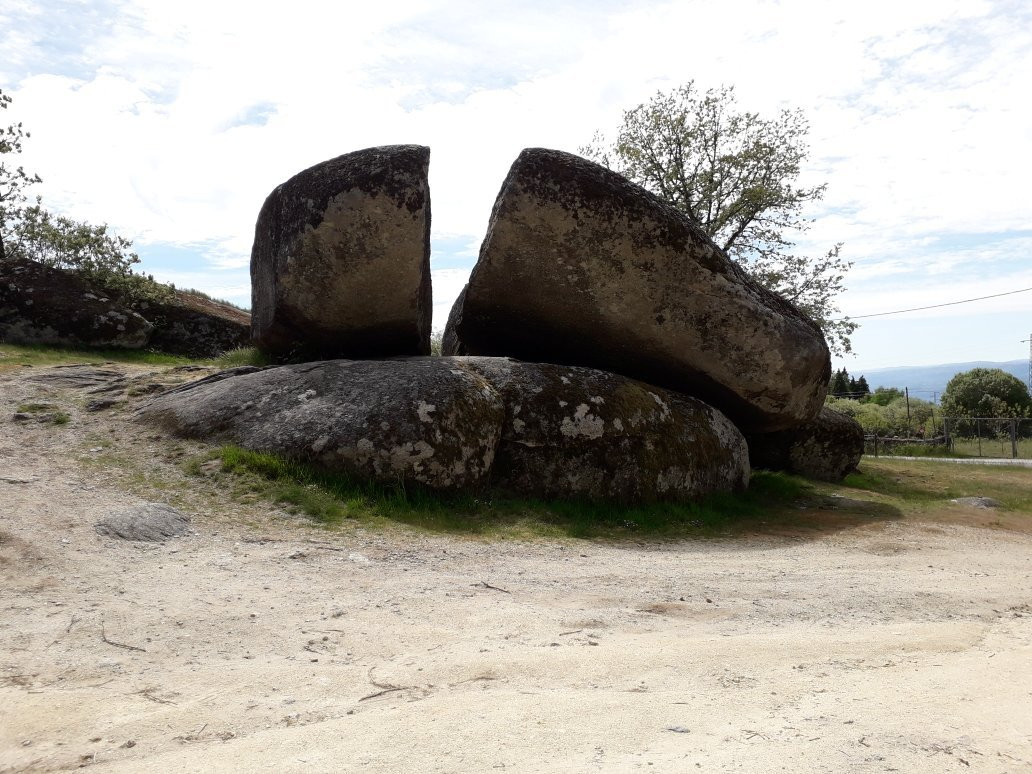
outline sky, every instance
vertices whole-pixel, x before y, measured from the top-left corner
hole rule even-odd
[[[390,2],[233,2],[229,0],[0,0],[0,88],[15,99],[1,122],[20,121],[32,132],[21,161],[44,179],[37,189],[51,209],[79,219],[105,223],[134,242],[144,270],[158,278],[249,306],[249,254],[258,210],[271,189],[302,169],[336,155],[378,144],[417,143],[431,146],[432,258],[435,327],[440,329],[477,256],[499,185],[522,147],[544,146],[575,152],[599,130],[613,136],[624,111],[692,79],[701,88],[734,85],[740,108],[773,117],[781,108],[801,108],[810,122],[810,153],[801,182],[828,184],[825,199],[807,212],[814,226],[798,239],[799,250],[818,256],[840,241],[852,266],[838,304],[843,314],[856,317],[1032,288],[1032,4],[1024,0],[872,0],[862,3],[749,0],[614,0],[493,2],[454,0],[394,0]],[[868,368],[1027,357],[1032,324],[1032,291],[933,310],[865,319],[853,338],[854,355],[834,360],[856,374]]]

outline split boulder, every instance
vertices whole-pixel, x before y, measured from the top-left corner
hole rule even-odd
[[[748,453],[741,433],[723,414],[700,401],[618,375],[588,368],[519,362],[502,358],[454,358],[486,378],[502,396],[505,406],[505,419],[491,477],[495,485],[524,495],[551,498],[607,500],[627,503],[662,500],[690,500],[714,493],[745,489],[749,475]]]
[[[477,265],[448,325],[445,354],[502,355],[528,360],[579,365],[614,371],[695,396],[719,408],[745,430],[765,432],[787,428],[814,417],[823,403],[830,374],[830,354],[819,327],[792,305],[754,282],[681,212],[612,171],[568,153],[538,148],[524,150],[512,167],[497,198]]]
[[[428,354],[432,306],[429,264],[430,205],[428,179],[429,148],[413,145],[377,147],[346,154],[308,168],[272,190],[258,216],[251,259],[252,299],[252,334],[259,347],[278,358],[298,360],[339,357],[381,357]]]

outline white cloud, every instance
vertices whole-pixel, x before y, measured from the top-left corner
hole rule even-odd
[[[16,115],[34,131],[24,161],[45,177],[43,191],[53,206],[78,217],[110,223],[142,243],[215,244],[206,254],[214,267],[246,267],[255,217],[268,191],[298,170],[334,155],[375,144],[417,142],[430,145],[434,235],[465,242],[471,264],[501,180],[520,149],[534,144],[574,150],[598,129],[615,129],[622,110],[693,77],[703,86],[736,84],[741,107],[768,113],[786,106],[803,108],[812,123],[812,179],[830,183],[819,221],[800,246],[818,252],[841,240],[857,263],[842,308],[859,309],[884,296],[910,307],[950,289],[951,272],[969,270],[968,255],[945,255],[949,235],[995,234],[1030,227],[1026,187],[1031,175],[1032,115],[1024,95],[1032,90],[1032,13],[1020,3],[945,0],[935,3],[872,2],[852,4],[751,0],[667,2],[524,3],[508,6],[426,0],[370,4],[227,2],[128,0],[104,5],[8,2],[0,13],[0,43],[7,58],[0,71],[14,85]],[[434,275],[437,319],[465,270],[437,269]],[[42,22],[58,13],[81,19],[48,37]],[[999,267],[1005,285],[1018,281],[1020,271]]]

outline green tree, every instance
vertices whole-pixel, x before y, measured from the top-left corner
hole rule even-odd
[[[862,400],[871,394],[870,388],[868,383],[863,374],[857,379],[855,392],[857,393],[856,398]]]
[[[849,391],[849,377],[848,372],[844,367],[835,372],[830,383],[829,393],[833,396],[845,396]]]
[[[869,394],[864,401],[882,406],[887,406],[896,399],[905,397],[903,391],[896,388],[877,387],[874,392]]]
[[[668,93],[659,92],[650,101],[625,112],[614,143],[597,132],[591,143],[580,148],[581,154],[611,168],[663,198],[683,212],[760,283],[794,303],[820,325],[834,353],[851,352],[850,336],[858,324],[840,316],[834,303],[851,263],[841,258],[841,244],[834,245],[822,256],[814,258],[794,254],[794,238],[808,229],[813,222],[804,216],[804,208],[822,199],[827,185],[800,186],[797,181],[808,154],[808,124],[800,110],[782,110],[773,120],[737,110],[733,86],[699,92],[692,81]]]
[[[22,153],[22,140],[31,136],[19,123],[0,128],[0,261],[6,257],[5,246],[5,238],[10,224],[20,218],[27,197],[26,189],[42,180],[38,175],[27,173],[21,165],[15,165],[11,158]],[[0,110],[7,110],[13,99],[0,89]]]
[[[1014,376],[1000,369],[975,368],[955,375],[948,383],[942,397],[941,405],[943,414],[950,416],[1000,417],[1022,417],[1032,415],[1032,398],[1025,384]]]
[[[56,268],[75,270],[130,303],[142,301],[168,301],[174,297],[174,290],[147,277],[134,273],[132,267],[141,260],[133,250],[131,240],[109,233],[107,224],[96,226],[51,213],[43,207],[41,198],[37,196],[34,204],[28,204],[27,189],[32,185],[42,182],[38,175],[26,173],[21,166],[15,166],[3,157],[22,153],[22,140],[31,136],[18,122],[0,130],[0,260],[31,260]],[[0,108],[7,109],[13,99],[0,91]]]

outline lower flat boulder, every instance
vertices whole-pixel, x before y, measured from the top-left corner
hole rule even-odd
[[[78,346],[138,349],[147,345],[154,326],[146,319],[73,272],[48,267],[36,262],[22,259],[8,260],[0,261],[0,340],[18,344],[74,347]]]
[[[725,416],[702,402],[600,370],[483,357],[415,358],[379,361],[325,361],[209,377],[153,398],[138,416],[183,436],[226,442],[307,461],[324,468],[382,482],[410,482],[441,490],[462,491],[493,485],[528,496],[626,501],[688,500],[719,491],[731,491],[745,487],[750,470],[744,438]]]
[[[859,423],[853,418],[824,406],[817,417],[792,429],[773,433],[747,435],[752,467],[787,472],[819,480],[840,481],[857,467],[864,450],[864,433]]]
[[[485,377],[503,396],[506,414],[492,475],[494,485],[533,497],[589,499],[629,503],[662,500],[689,500],[710,494],[745,489],[750,473],[746,444],[740,432],[722,413],[698,400],[598,369],[518,362],[506,358],[455,358]]]
[[[333,360],[238,372],[221,379],[217,374],[157,397],[142,409],[141,416],[183,436],[235,443],[246,448],[312,462],[323,468],[385,483],[410,482],[441,490],[471,488],[484,481],[493,461],[504,413],[501,398],[482,376],[438,357],[375,361]]]

